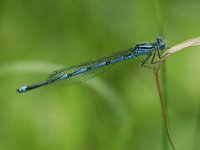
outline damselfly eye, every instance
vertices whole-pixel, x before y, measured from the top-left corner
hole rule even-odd
[[[166,44],[162,38],[163,37],[159,37],[155,40],[157,40],[157,42],[159,50],[164,50],[166,46]]]
[[[160,50],[164,50],[165,48],[165,43],[164,42],[159,44],[159,48]]]

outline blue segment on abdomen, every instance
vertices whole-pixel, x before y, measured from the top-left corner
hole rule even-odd
[[[87,71],[87,68],[83,68],[79,70],[73,73],[72,72],[72,76],[77,75],[83,73]]]
[[[68,78],[68,74],[66,74],[62,76],[58,79],[61,80]]]
[[[136,57],[136,55],[130,54],[124,57],[125,60],[132,59]]]
[[[102,62],[100,63],[95,65],[91,67],[91,69],[95,69],[106,65],[106,62]]]
[[[124,56],[121,56],[121,57],[114,59],[110,60],[110,63],[114,63],[124,60]]]

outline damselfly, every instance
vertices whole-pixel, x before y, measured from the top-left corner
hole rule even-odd
[[[99,73],[105,70],[106,67],[111,65],[112,64],[126,60],[130,60],[139,56],[147,55],[146,56],[142,61],[142,66],[146,67],[150,67],[145,63],[151,58],[152,55],[151,64],[157,63],[153,61],[156,55],[156,53],[160,60],[161,56],[159,52],[160,50],[164,50],[166,46],[166,44],[162,38],[158,37],[154,43],[145,43],[137,44],[136,46],[131,48],[127,50],[122,51],[100,59],[99,60],[91,61],[81,64],[67,68],[62,68],[64,69],[57,70],[50,74],[47,80],[43,82],[30,85],[24,86],[16,90],[16,91],[20,93],[28,91],[34,89],[39,88],[39,87],[51,84],[64,80],[68,83],[75,83],[80,82],[86,80],[95,76],[97,72]]]

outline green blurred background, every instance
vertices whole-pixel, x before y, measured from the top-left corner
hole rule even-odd
[[[166,135],[163,131],[163,122],[159,100],[152,70],[140,66],[142,58],[117,64],[111,70],[92,80],[73,86],[59,85],[51,86],[20,94],[14,91],[21,86],[45,80],[50,72],[63,66],[69,66],[86,61],[108,55],[119,50],[123,50],[141,42],[154,41],[157,36],[162,34],[170,46],[191,38],[200,36],[200,0],[168,0],[163,1],[153,0],[69,0],[60,0],[56,1],[50,0],[0,0],[0,119],[0,150],[131,150],[152,150],[171,149],[170,147],[166,148]],[[168,59],[165,64],[165,93],[168,99],[167,103],[171,134],[175,145],[180,150],[200,150],[199,140],[200,106],[200,52],[199,47],[192,47],[175,54]]]

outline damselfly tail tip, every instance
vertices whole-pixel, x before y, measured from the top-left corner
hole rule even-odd
[[[21,93],[20,89],[16,89],[16,92]]]
[[[20,89],[16,89],[16,92],[21,93],[25,92],[23,91],[19,88]]]
[[[25,92],[27,87],[28,86],[24,86],[15,90],[17,91],[15,92],[21,93]]]

